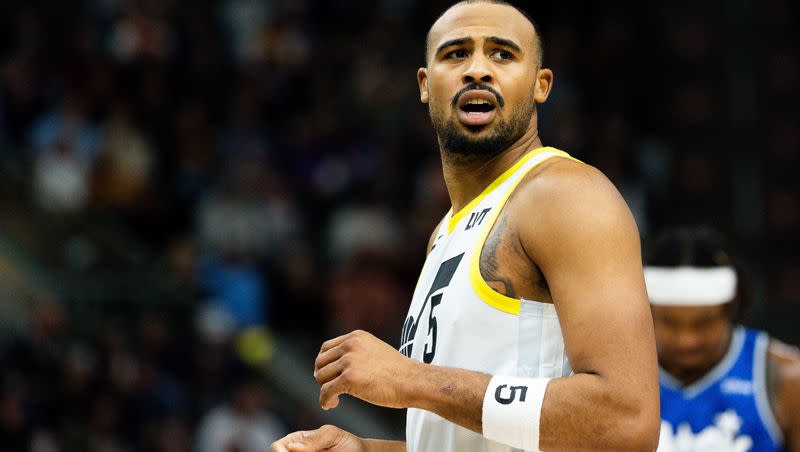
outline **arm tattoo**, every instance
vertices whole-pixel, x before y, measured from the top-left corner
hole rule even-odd
[[[517,298],[516,291],[509,278],[500,275],[497,254],[498,248],[502,246],[503,240],[508,238],[504,233],[506,229],[506,219],[504,215],[496,224],[493,230],[487,239],[481,252],[480,261],[479,265],[481,274],[488,285],[497,292],[508,297]]]

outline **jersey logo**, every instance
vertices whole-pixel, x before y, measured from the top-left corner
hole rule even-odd
[[[449,285],[464,254],[463,253],[445,261],[440,265],[430,289],[426,296],[418,315],[416,317],[409,315],[406,319],[402,327],[400,352],[406,356],[411,357],[413,350],[413,344],[419,322],[430,299],[431,307],[429,313],[428,336],[432,338],[430,347],[426,344],[423,358],[425,363],[430,363],[435,355],[437,335],[438,330],[434,310],[442,301],[443,294],[432,295],[438,291],[445,288]]]
[[[749,435],[738,435],[742,425],[742,420],[734,410],[730,409],[715,416],[715,424],[707,427],[696,434],[692,432],[691,428],[687,423],[683,423],[678,426],[677,431],[673,434],[673,429],[669,422],[662,420],[661,432],[659,441],[658,452],[683,452],[706,451],[720,451],[743,452],[751,450],[753,442]]]
[[[480,225],[485,218],[488,213],[492,208],[486,208],[479,212],[473,212],[471,213],[466,226],[465,231],[470,229],[475,226]]]
[[[720,389],[723,393],[739,395],[745,395],[743,396],[752,395],[754,392],[752,381],[737,378],[728,378],[723,380],[721,384]]]
[[[520,395],[519,402],[525,402],[526,395],[528,387],[526,386],[513,386],[509,387],[510,393],[509,397],[504,397],[502,394],[504,388],[508,386],[504,384],[497,387],[495,394],[495,400],[499,403],[506,405],[510,404],[516,400],[517,390],[520,390]]]

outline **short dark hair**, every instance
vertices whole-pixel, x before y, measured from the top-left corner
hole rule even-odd
[[[674,267],[687,266],[704,268],[728,266],[733,267],[737,275],[737,285],[736,296],[733,302],[725,304],[732,321],[740,322],[744,312],[749,305],[750,297],[750,289],[741,265],[733,255],[720,234],[711,228],[702,226],[681,227],[668,230],[659,235],[653,242],[648,253],[646,265],[657,267]]]
[[[434,23],[440,19],[445,13],[454,7],[462,4],[487,3],[508,6],[513,8],[525,17],[532,25],[534,29],[536,38],[537,64],[540,68],[542,66],[544,58],[544,39],[540,28],[533,18],[525,11],[520,7],[504,0],[462,0],[456,3],[455,3],[441,13],[433,22]],[[429,28],[425,43],[425,61],[426,65],[430,56],[429,51],[430,28]]]

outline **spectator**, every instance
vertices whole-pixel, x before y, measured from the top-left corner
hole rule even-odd
[[[98,134],[85,113],[84,99],[77,95],[73,95],[64,101],[60,107],[46,114],[35,123],[31,133],[31,144],[33,156],[33,187],[36,200],[40,207],[55,213],[79,211],[85,207],[89,199],[89,186],[92,167],[95,162],[98,146]]]
[[[154,151],[148,140],[133,122],[127,105],[119,103],[114,106],[110,117],[101,130],[101,148],[95,170],[94,197],[99,204],[108,208],[124,212],[140,209],[149,202],[145,199],[149,194],[150,186],[154,173],[155,158]]]
[[[125,3],[126,7],[121,19],[114,25],[109,46],[112,53],[117,59],[123,62],[129,62],[134,60],[152,58],[159,59],[166,58],[172,49],[173,33],[168,24],[151,11],[145,11],[145,5],[155,5],[155,3],[131,1]]]
[[[203,2],[141,0],[92,0],[85,2],[3,2],[0,11],[0,175],[0,227],[0,312],[17,314],[20,320],[0,322],[0,449],[50,451],[69,449],[188,450],[238,427],[268,437],[259,414],[272,412],[250,388],[227,394],[240,367],[230,345],[243,329],[263,325],[301,348],[314,349],[331,334],[362,327],[394,342],[432,229],[451,207],[427,111],[419,102],[413,73],[422,63],[426,27],[447,2],[414,0],[338,0],[333,2],[238,0]],[[800,292],[799,192],[795,169],[800,162],[799,59],[793,49],[797,21],[790,0],[753,1],[746,27],[732,26],[722,3],[688,2],[679,9],[645,3],[597,8],[542,7],[530,12],[544,28],[544,64],[555,69],[556,85],[542,111],[542,141],[562,148],[609,174],[631,206],[643,235],[673,223],[710,223],[734,233],[756,269],[760,313],[791,341]],[[288,401],[273,408],[295,428],[318,422],[314,413]],[[29,303],[28,288],[55,291]]]
[[[263,389],[263,384],[258,378],[251,376],[245,376],[235,383],[228,401],[210,411],[201,422],[197,438],[197,447],[200,452],[225,452],[234,450],[245,452],[254,452],[263,451],[266,445],[287,433],[280,421],[266,409],[266,396]]]

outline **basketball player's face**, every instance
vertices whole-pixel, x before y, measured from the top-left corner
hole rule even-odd
[[[422,102],[428,104],[431,118],[441,146],[447,151],[455,154],[492,156],[499,154],[536,127],[535,103],[546,101],[552,82],[552,74],[548,69],[539,70],[535,31],[531,23],[513,7],[486,3],[458,5],[447,11],[432,27],[429,36],[427,67],[418,70],[418,79]]]
[[[728,345],[732,329],[732,325],[724,306],[692,307],[664,306],[653,306],[652,310],[654,319],[659,361],[661,366],[677,376],[703,373],[715,365],[724,354]]]

